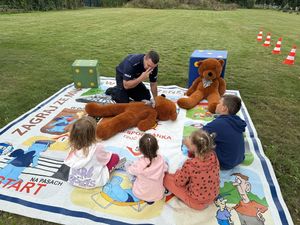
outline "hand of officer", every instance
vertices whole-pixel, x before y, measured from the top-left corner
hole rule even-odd
[[[149,78],[149,76],[153,70],[153,68],[149,67],[146,71],[141,74],[141,78],[143,82],[144,81]]]

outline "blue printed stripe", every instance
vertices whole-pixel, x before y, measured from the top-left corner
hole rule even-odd
[[[0,194],[0,199],[6,201],[15,203],[28,207],[53,213],[61,214],[63,215],[81,218],[85,218],[95,222],[108,223],[106,224],[117,225],[130,225],[133,223],[127,223],[110,219],[95,216],[91,214],[84,212],[69,210],[64,208],[52,206],[36,203],[35,203],[17,198],[13,197],[7,196]],[[152,225],[150,224],[137,224],[140,225]]]
[[[251,139],[253,143],[254,149],[261,162],[265,175],[269,185],[272,196],[278,212],[281,219],[282,224],[288,224],[288,222],[282,206],[278,198],[277,192],[268,167],[267,163],[265,159],[261,154],[259,150],[258,144],[256,138],[254,135],[253,129],[251,126],[246,113],[245,109],[242,106],[241,110],[247,124],[247,126],[249,130]]]

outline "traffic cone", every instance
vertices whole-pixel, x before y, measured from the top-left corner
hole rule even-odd
[[[262,38],[263,32],[264,31],[260,30],[258,35],[257,36],[257,41],[260,41],[258,42],[262,41]]]
[[[283,61],[283,64],[292,65],[294,64],[296,52],[296,46],[294,45],[286,59]]]
[[[277,42],[275,47],[272,52],[272,54],[280,54],[281,52],[281,46],[282,38],[280,37]]]
[[[271,38],[271,34],[269,33],[268,33],[265,41],[263,45],[265,47],[269,47],[270,45]]]

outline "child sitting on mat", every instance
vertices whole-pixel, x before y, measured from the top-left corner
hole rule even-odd
[[[162,156],[157,153],[159,147],[157,140],[153,135],[149,134],[144,134],[139,141],[139,150],[143,156],[127,168],[128,173],[136,177],[135,181],[134,181],[132,190],[134,195],[138,198],[147,202],[150,204],[154,202],[163,198],[165,190],[163,184],[163,179],[168,167],[164,160]]]
[[[220,182],[219,173],[219,163],[216,155],[214,151],[214,134],[209,134],[202,130],[197,130],[192,133],[191,136],[185,139],[185,144],[194,157],[185,161],[181,169],[178,169],[175,174],[166,173],[164,180],[164,185],[166,189],[172,193],[190,207],[197,210],[201,210],[205,208],[210,204],[214,202],[214,200],[219,193]]]
[[[237,114],[241,107],[241,99],[237,96],[228,94],[222,96],[219,103],[216,107],[216,113],[220,115],[214,120],[203,127],[202,129],[210,133],[216,133],[215,144],[216,142],[216,152],[220,165],[221,169],[228,170],[233,168],[239,164],[244,161],[245,155],[245,147],[243,133],[245,130],[246,122],[240,118]]]
[[[110,173],[117,165],[119,162],[119,155],[105,151],[103,145],[96,140],[96,122],[93,118],[88,116],[84,116],[78,120],[74,123],[70,133],[69,141],[71,149],[70,153],[64,163],[71,168],[70,169],[68,180],[69,183],[75,186],[88,189],[97,187],[105,185],[108,182]]]

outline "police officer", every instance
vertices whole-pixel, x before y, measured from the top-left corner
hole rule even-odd
[[[116,80],[117,86],[110,88],[106,89],[106,94],[112,96],[112,99],[118,103],[127,103],[131,100],[138,101],[146,100],[150,100],[151,97],[150,92],[142,82],[149,79],[151,92],[153,97],[157,97],[157,82],[158,68],[159,56],[157,52],[153,51],[150,51],[146,54],[131,54],[126,57],[116,68]]]

